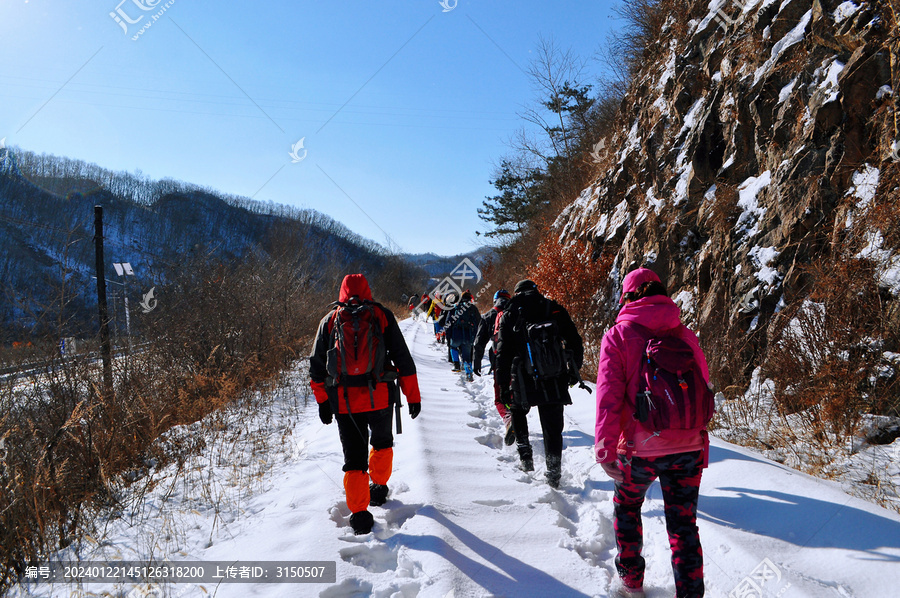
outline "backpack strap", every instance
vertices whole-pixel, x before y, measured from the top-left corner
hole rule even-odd
[[[628,424],[626,428],[623,432],[625,440],[626,450],[625,458],[623,462],[626,468],[630,469],[635,445],[634,441],[637,424],[637,420],[636,413],[637,409],[636,404],[636,397],[631,397],[626,394],[626,404],[630,405],[631,416]],[[642,359],[646,359],[646,343],[649,338],[645,338],[652,334],[649,328],[632,321],[623,322],[644,340],[644,349],[642,353]]]
[[[552,301],[546,297],[544,298],[545,304],[545,320],[550,322],[552,314],[551,312],[552,308]],[[554,379],[553,389],[556,396],[557,401],[561,401],[562,399],[559,388],[558,380]],[[547,395],[546,384],[546,380],[541,384],[544,388],[545,397]],[[557,331],[560,324],[556,323]],[[555,318],[553,321],[555,322]]]

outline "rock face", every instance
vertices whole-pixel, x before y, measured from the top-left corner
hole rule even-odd
[[[565,238],[591,242],[596,250],[617,254],[605,298],[612,313],[622,274],[642,264],[661,273],[690,323],[702,332],[723,324],[757,338],[750,360],[759,358],[773,315],[809,293],[808,264],[833,253],[853,231],[853,220],[885,194],[897,194],[887,183],[887,175],[898,170],[889,150],[898,133],[893,129],[898,72],[892,89],[892,59],[887,40],[893,18],[888,7],[874,2],[823,0],[707,0],[683,3],[686,17],[670,16],[638,80],[623,103],[621,129],[606,145],[610,150],[595,181],[562,214],[555,224]],[[896,298],[900,284],[892,270],[898,264],[897,252],[877,246],[882,288]],[[897,222],[883,222],[883,239],[896,239]]]

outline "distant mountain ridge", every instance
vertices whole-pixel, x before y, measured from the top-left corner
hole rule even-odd
[[[467,253],[464,253],[453,256],[440,256],[433,253],[407,254],[403,256],[413,264],[422,268],[427,272],[430,277],[441,277],[453,271],[464,259],[468,258],[479,268],[484,266],[494,255],[494,250],[489,247],[481,247]]]

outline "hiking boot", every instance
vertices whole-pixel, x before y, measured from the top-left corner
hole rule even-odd
[[[518,451],[520,459],[520,469],[526,472],[530,472],[534,470],[533,457],[532,449],[530,445],[518,445]]]
[[[551,488],[558,489],[559,487],[561,475],[558,470],[548,470],[545,474],[546,481]]]
[[[467,373],[466,376],[466,381],[471,382],[475,381],[472,373]]]
[[[370,499],[369,506],[382,506],[386,502],[389,490],[387,485],[383,485],[372,483],[370,486]]]
[[[623,585],[619,587],[616,593],[617,598],[645,598],[645,594],[642,588],[631,588],[627,586]]]
[[[451,372],[457,373],[462,371],[461,365],[459,361],[455,361],[453,362],[454,366]]]
[[[362,535],[370,533],[374,524],[374,519],[372,514],[367,511],[363,511],[351,514],[349,522],[353,530],[356,535]]]
[[[552,488],[557,489],[559,486],[561,475],[561,458],[554,456],[548,456],[546,462],[547,469],[545,475],[547,482]]]
[[[645,594],[643,590],[643,573],[645,565],[645,561],[641,556],[637,557],[637,562],[630,567],[622,565],[618,556],[615,558],[615,564],[620,584],[614,595],[619,598],[645,598]]]
[[[504,438],[504,442],[506,446],[510,446],[516,442],[516,438],[515,431],[512,425],[511,417],[506,423],[506,429]]]

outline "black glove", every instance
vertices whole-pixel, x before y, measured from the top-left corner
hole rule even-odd
[[[319,417],[323,424],[327,425],[333,422],[333,411],[330,402],[326,400],[326,401],[318,404],[319,413]]]
[[[421,403],[414,403],[408,402],[409,412],[411,419],[415,419],[419,415],[421,411]]]

